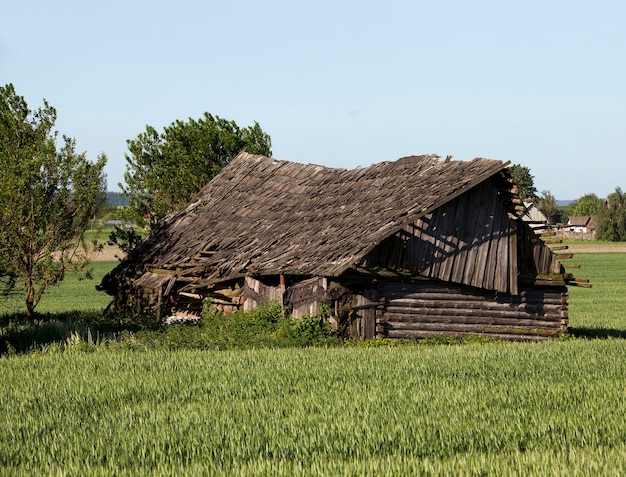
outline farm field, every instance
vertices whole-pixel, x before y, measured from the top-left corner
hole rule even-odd
[[[3,381],[0,396],[3,431],[0,435],[0,462],[4,474],[131,475],[146,473],[157,475],[420,475],[622,475],[626,470],[626,436],[623,343],[619,340],[582,340],[544,344],[486,344],[374,348],[208,351],[127,351],[34,355],[0,360]]]
[[[328,348],[288,349],[211,350],[151,348],[116,345],[86,347],[79,342],[0,359],[0,417],[4,422],[0,440],[0,475],[499,475],[626,475],[626,461],[626,253],[602,253],[577,253],[570,262],[580,264],[574,275],[592,280],[593,289],[570,288],[570,328],[573,338],[536,343],[481,342],[387,346],[375,342]],[[88,298],[74,300],[74,304],[87,306]],[[85,282],[66,282],[78,290]],[[115,263],[103,262],[101,272]]]
[[[94,261],[90,263],[91,278],[84,275],[67,274],[62,283],[58,286],[48,288],[36,310],[39,314],[56,313],[61,313],[69,311],[93,311],[105,309],[111,299],[105,293],[96,292],[95,287],[106,273],[116,266],[119,261]],[[11,296],[0,301],[0,314],[17,313],[24,310],[23,298],[19,296]]]

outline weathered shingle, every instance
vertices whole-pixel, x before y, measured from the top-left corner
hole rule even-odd
[[[401,229],[404,225],[425,215],[502,170],[507,165],[500,161],[484,159],[469,161],[440,161],[437,156],[414,156],[349,170],[302,164],[242,153],[238,156],[199,193],[186,209],[161,221],[146,240],[103,281],[103,287],[110,290],[117,283],[154,269],[178,270],[201,266],[206,280],[214,282],[251,274],[258,275],[287,274],[293,275],[334,276],[339,275],[370,251],[377,243]]]

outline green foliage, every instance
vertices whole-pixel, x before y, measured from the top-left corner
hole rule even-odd
[[[599,240],[618,241],[626,241],[626,193],[623,193],[621,189],[617,187],[614,193],[610,194],[607,198],[608,208],[603,208],[599,216],[598,225],[596,233]]]
[[[288,325],[289,334],[300,346],[308,346],[324,344],[334,344],[338,342],[333,335],[330,324],[328,321],[328,312],[321,311],[317,316],[305,316],[300,319],[291,319]]]
[[[573,210],[574,212],[574,208],[571,203],[567,205],[560,205],[558,206],[559,214],[559,222],[563,223],[567,221],[568,217],[574,215]]]
[[[550,224],[554,224],[560,221],[560,213],[559,209],[557,205],[556,199],[553,194],[546,190],[544,190],[538,198],[537,207],[541,210],[548,220]]]
[[[598,197],[595,193],[589,193],[575,200],[572,206],[571,216],[596,216],[600,214],[604,207],[604,201]]]
[[[530,172],[529,168],[515,163],[508,168],[511,175],[517,185],[519,190],[519,194],[522,199],[531,198],[535,198],[537,194],[537,190],[534,186],[534,176]]]
[[[110,232],[108,242],[109,245],[113,245],[119,247],[120,250],[126,254],[130,253],[135,248],[142,242],[143,238],[142,234],[133,228],[115,226],[113,231]]]
[[[241,128],[234,122],[206,113],[198,120],[190,119],[186,122],[177,120],[160,133],[150,125],[136,139],[128,141],[129,154],[126,155],[127,167],[125,175],[126,185],[119,184],[123,191],[129,198],[131,207],[136,211],[137,219],[145,218],[150,223],[170,212],[177,211],[183,207],[234,157],[243,150],[253,154],[271,155],[271,139],[256,122],[251,127]]]
[[[237,348],[239,349],[265,347],[294,347],[338,344],[338,339],[332,335],[330,326],[327,321],[327,310],[321,309],[318,315],[312,317],[308,316],[298,319],[287,316],[278,302],[272,300],[270,304],[247,311],[240,311],[228,314],[212,313],[210,302],[205,303],[205,311],[201,320],[197,326],[188,326],[188,330],[183,330],[182,343],[187,346],[192,342],[192,347],[227,349]],[[160,336],[159,340],[166,338],[170,347],[179,347],[171,340],[177,340],[182,337],[176,327],[169,327],[164,329],[164,335]]]
[[[44,107],[31,111],[23,97],[17,95],[12,84],[0,88],[0,164],[2,171],[0,178],[0,274],[11,279],[3,281],[4,285],[21,287],[27,314],[31,319],[45,289],[62,281],[67,270],[84,268],[88,264],[83,236],[98,208],[104,202],[105,180],[103,170],[107,158],[102,154],[95,163],[89,162],[84,153],[80,154],[75,151],[75,140],[63,136],[60,147],[57,145],[58,133],[53,130],[56,120],[56,111],[44,99]]]

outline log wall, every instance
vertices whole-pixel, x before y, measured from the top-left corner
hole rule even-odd
[[[467,287],[451,286],[434,282],[425,283],[385,283],[379,293],[385,296],[385,310],[376,321],[377,335],[388,338],[425,338],[433,336],[451,336],[460,338],[472,335],[483,335],[490,338],[513,340],[538,340],[556,336],[566,331],[568,319],[566,287],[540,288],[523,288],[517,296],[483,291]]]

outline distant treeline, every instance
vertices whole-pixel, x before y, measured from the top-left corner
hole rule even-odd
[[[110,191],[106,193],[106,200],[108,205],[113,206],[126,206],[129,204],[129,200],[127,196],[119,192],[112,192]]]

